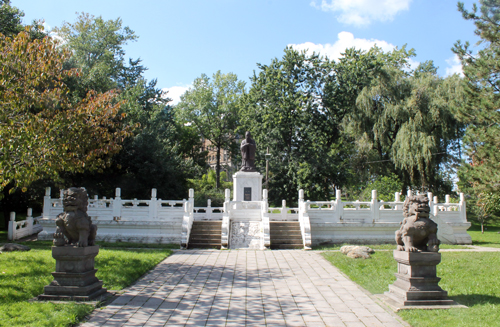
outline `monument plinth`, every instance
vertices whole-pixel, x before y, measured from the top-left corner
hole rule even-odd
[[[263,175],[257,172],[247,172],[239,171],[233,175],[233,201],[262,201],[262,181]]]
[[[436,266],[441,262],[441,254],[436,252],[409,252],[395,250],[394,257],[398,264],[398,272],[395,274],[397,279],[392,285],[389,285],[389,291],[384,294],[402,307],[413,306],[453,305],[454,301],[447,298],[447,291],[443,290],[438,284],[441,278],[436,276]]]
[[[38,296],[38,300],[60,300],[83,301],[93,300],[107,293],[106,289],[102,287],[103,282],[97,279],[95,275],[98,269],[94,269],[94,259],[97,255],[99,251],[99,246],[80,247],[69,246],[57,247],[52,247],[52,255],[56,262],[56,271],[52,273],[54,280],[48,285],[44,287],[44,294]]]

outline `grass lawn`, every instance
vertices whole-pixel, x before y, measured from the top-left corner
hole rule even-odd
[[[484,234],[481,233],[481,228],[479,224],[472,222],[472,226],[469,228],[468,232],[472,239],[473,245],[483,246],[490,247],[495,247],[500,248],[500,225],[490,225],[485,228],[487,228],[484,232]]]
[[[353,244],[344,243],[342,244],[334,244],[322,245],[313,247],[313,250],[330,251],[340,250],[341,247],[345,245],[355,245]],[[375,250],[375,251],[380,250],[394,250],[396,249],[396,245],[395,243],[393,244],[369,244],[365,246],[367,246]],[[468,246],[458,245],[440,244],[440,249],[465,249],[469,248]]]
[[[50,241],[43,242],[28,242],[24,243],[32,248],[30,252],[0,253],[0,326],[70,326],[81,320],[95,308],[88,304],[64,303],[58,304],[26,301],[44,292],[43,287],[49,284],[53,279],[51,274],[55,269],[55,260],[51,257]],[[101,248],[94,265],[98,270],[96,276],[104,282],[104,286],[109,290],[120,290],[132,283],[166,257],[172,253],[170,249],[127,249],[108,247]]]
[[[413,327],[434,326],[444,327],[471,326],[500,326],[500,284],[498,280],[498,271],[500,271],[500,254],[483,252],[443,252],[442,261],[437,267],[437,275],[442,278],[440,285],[444,290],[448,291],[450,298],[469,307],[468,309],[430,310],[402,310],[397,313]],[[373,254],[371,259],[362,260],[349,258],[338,252],[323,252],[324,257],[337,267],[362,287],[374,294],[380,294],[388,290],[388,285],[394,283],[397,266],[391,251],[381,251]]]

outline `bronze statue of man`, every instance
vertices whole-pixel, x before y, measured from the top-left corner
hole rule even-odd
[[[256,172],[257,170],[255,167],[255,161],[256,145],[255,141],[251,138],[251,134],[248,130],[245,134],[245,138],[242,142],[240,147],[242,158],[242,167],[239,171],[250,172]]]

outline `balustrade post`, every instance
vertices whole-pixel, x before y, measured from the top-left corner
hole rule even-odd
[[[371,220],[369,216],[365,218],[365,223],[373,223],[379,220],[379,204],[377,198],[377,190],[372,190],[372,196],[371,203],[372,215]]]
[[[113,216],[115,220],[119,220],[121,219],[122,211],[121,189],[120,188],[116,188],[115,193],[115,197],[112,201],[113,209]]]
[[[448,205],[449,205],[450,201],[450,195],[446,194],[448,195],[445,195],[445,203]],[[448,206],[444,207],[447,208],[444,210],[449,211],[451,210],[450,206]]]
[[[461,221],[465,223],[466,221],[467,223],[466,212],[466,203],[464,193],[460,192],[462,193],[459,193],[460,199],[459,205],[460,215]]]
[[[50,187],[46,187],[45,192],[45,194],[43,202],[43,212],[42,214],[43,218],[47,219],[50,218],[51,204],[51,189]]]
[[[211,200],[212,199],[207,199],[207,202],[206,217],[209,219],[213,218],[212,217]]]
[[[337,189],[336,192],[335,207],[334,222],[338,222],[342,219],[343,213],[343,206],[341,198],[341,190]]]
[[[224,209],[224,212],[227,213],[229,212],[230,193],[230,189],[225,189],[225,196],[224,207],[223,205]]]
[[[26,227],[28,230],[28,235],[32,235],[33,233],[33,221],[32,212],[32,208],[28,208],[27,210]]]
[[[401,202],[401,193],[399,192],[395,192],[395,202]],[[398,204],[395,204],[394,209],[395,210],[402,210],[402,206]]]
[[[436,207],[436,202],[434,202],[434,198],[432,192],[428,192],[427,195],[427,196],[429,200],[429,207],[431,211],[429,212],[435,217],[437,216],[434,214],[435,210],[434,207]]]
[[[157,189],[156,188],[152,188],[151,193],[151,199],[149,205],[149,219],[157,219],[158,217],[157,213],[158,211],[157,191]]]
[[[8,226],[8,240],[15,240],[16,234],[16,220],[15,222],[16,217],[16,213],[14,212],[10,212],[10,218]]]
[[[286,220],[287,214],[286,200],[282,200],[282,205],[281,214],[282,220]]]

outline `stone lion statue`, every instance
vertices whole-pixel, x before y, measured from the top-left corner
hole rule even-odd
[[[63,191],[63,204],[64,212],[58,215],[56,219],[57,228],[54,234],[54,246],[63,246],[66,244],[71,244],[80,247],[92,246],[95,245],[97,226],[91,223],[91,219],[87,214],[88,196],[85,189],[73,187]]]
[[[404,219],[401,224],[400,228],[396,233],[397,250],[409,252],[439,252],[439,241],[437,238],[437,224],[429,218],[430,214],[429,200],[427,196],[421,195],[413,195],[406,198],[403,207],[403,213]]]

